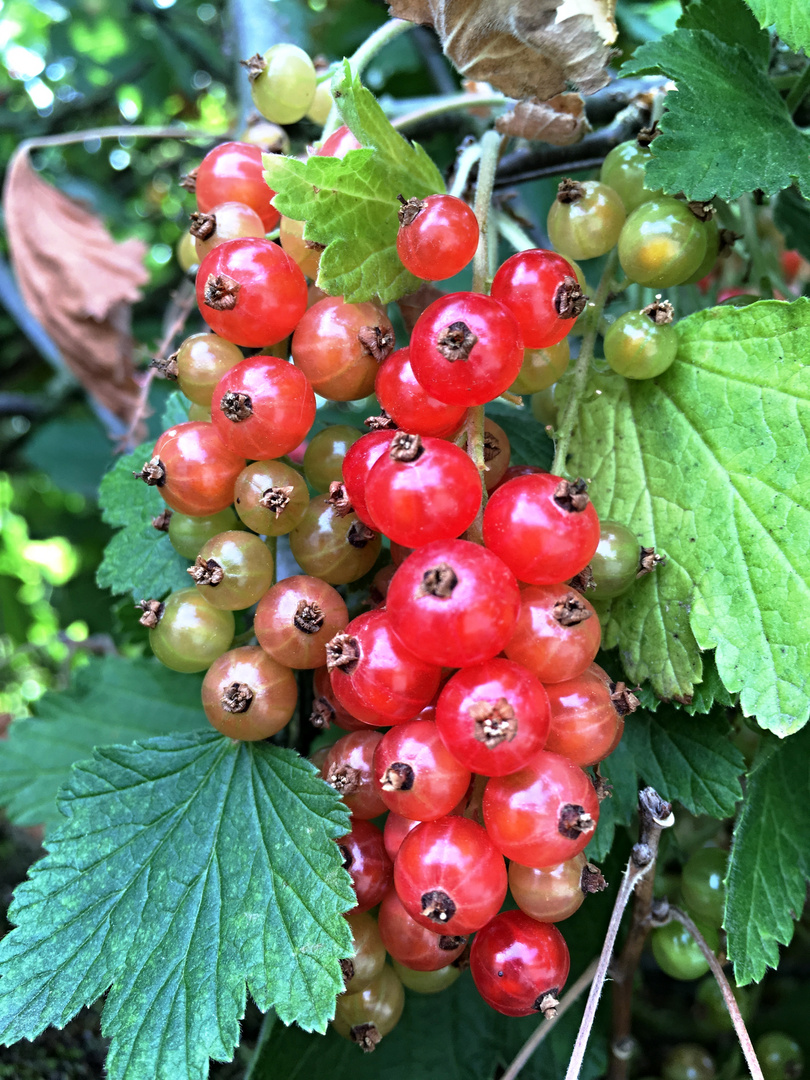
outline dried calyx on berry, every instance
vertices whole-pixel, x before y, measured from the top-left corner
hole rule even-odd
[[[651,572],[660,566],[666,563],[666,557],[657,553],[653,547],[640,547],[639,568],[636,577],[640,578]]]
[[[417,597],[429,595],[441,599],[449,599],[458,583],[458,576],[452,567],[447,562],[442,562],[424,572],[421,582],[416,592]]]
[[[468,713],[474,725],[474,736],[476,740],[483,743],[489,748],[493,748],[504,742],[509,742],[517,736],[518,722],[514,709],[504,696],[494,701],[478,701],[469,706]]]
[[[571,840],[575,840],[584,833],[593,831],[595,827],[595,821],[582,805],[566,804],[561,808],[558,820],[558,830],[561,835]]]
[[[577,625],[591,617],[593,611],[575,592],[571,591],[554,603],[552,610],[553,618],[562,626],[568,627]]]
[[[384,409],[380,409],[380,415],[370,416],[364,420],[364,425],[372,431],[383,430],[395,430],[397,425]]]
[[[623,717],[635,711],[640,705],[639,699],[628,688],[624,682],[610,682],[610,699],[619,715]]]
[[[421,212],[425,209],[426,203],[418,198],[411,198],[406,200],[401,193],[397,197],[401,205],[398,211],[398,217],[401,228],[411,225]]]
[[[323,611],[316,602],[301,599],[298,604],[293,619],[295,627],[303,633],[310,634],[317,633],[323,625],[325,618]]]
[[[160,487],[164,485],[166,480],[166,470],[160,458],[156,455],[143,465],[142,469],[137,472],[133,471],[133,477],[142,479],[147,485]]]
[[[417,460],[425,450],[420,436],[401,431],[392,437],[389,449],[389,455],[393,461],[410,462]]]
[[[358,770],[345,763],[334,763],[329,768],[324,778],[326,783],[342,796],[352,795],[360,789],[362,777]]]
[[[209,586],[214,587],[220,584],[224,577],[224,571],[222,567],[216,560],[212,559],[205,560],[202,556],[197,556],[195,564],[187,569],[187,572],[198,586]]]
[[[478,340],[476,336],[466,323],[462,321],[455,321],[441,331],[436,342],[436,346],[440,354],[450,363],[467,360]]]
[[[212,213],[205,213],[196,211],[191,213],[190,217],[191,223],[189,230],[192,236],[203,241],[209,240],[216,233],[216,216]]]
[[[566,319],[575,320],[584,310],[588,301],[588,297],[584,295],[577,279],[566,274],[562,281],[555,291],[552,303],[559,319]]]
[[[159,531],[168,532],[169,526],[173,511],[167,507],[162,510],[160,514],[153,518],[151,522],[153,528]]]
[[[203,297],[205,305],[217,311],[232,310],[236,305],[238,296],[241,286],[236,280],[224,274],[209,274],[204,289]]]
[[[258,505],[273,512],[277,520],[286,508],[290,501],[290,496],[294,491],[294,486],[290,485],[267,488],[258,501]]]
[[[154,629],[157,625],[164,614],[165,604],[161,601],[149,599],[143,599],[134,607],[142,612],[139,623],[149,629]]]
[[[334,721],[336,716],[336,711],[327,698],[320,696],[314,700],[311,713],[308,719],[313,728],[319,730],[328,729]]]
[[[250,395],[234,391],[227,391],[222,396],[220,403],[220,409],[227,419],[236,423],[246,421],[253,413],[252,401]]]
[[[330,482],[329,491],[327,498],[332,507],[339,517],[344,517],[353,512],[353,507],[350,500],[343,482],[338,480]]]
[[[254,695],[251,687],[244,683],[233,682],[224,691],[221,700],[221,704],[224,710],[228,712],[237,714],[246,712],[252,703]]]
[[[329,673],[338,667],[350,676],[356,668],[361,656],[361,652],[358,639],[352,635],[342,633],[335,635],[326,645],[326,665]]]
[[[586,863],[582,871],[580,881],[580,887],[582,892],[587,895],[603,891],[609,886],[598,867],[591,863]]]
[[[573,482],[562,479],[555,489],[553,497],[555,503],[569,513],[584,511],[590,501],[587,491],[587,484],[581,477]]]
[[[661,295],[657,294],[653,302],[642,310],[642,314],[646,315],[655,325],[668,325],[672,323],[674,316],[674,310],[673,306],[669,301],[661,299]]]
[[[176,381],[178,377],[177,352],[173,352],[168,358],[153,358],[150,362],[150,367],[155,369],[160,376],[171,381]]]
[[[450,896],[442,890],[432,890],[423,894],[421,898],[421,909],[424,916],[436,923],[445,924],[451,920],[456,912],[456,905]]]
[[[357,337],[364,350],[380,364],[390,355],[394,348],[395,340],[392,329],[383,330],[380,326],[363,326],[358,333]]]

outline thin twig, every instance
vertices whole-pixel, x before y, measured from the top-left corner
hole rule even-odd
[[[160,126],[121,125],[94,128],[48,136],[33,137],[20,143],[14,153],[50,146],[68,145],[95,139],[122,138],[168,138],[209,141],[221,137],[216,134],[184,127]]]
[[[633,849],[616,899],[597,968],[566,1074],[565,1080],[578,1080],[585,1052],[612,956],[616,939],[625,908],[637,884],[654,869],[661,829],[672,824],[674,820],[670,804],[665,801],[649,786],[639,793],[639,804],[641,819],[640,839]]]
[[[598,967],[598,959],[594,959],[580,976],[565,993],[556,1009],[555,1016],[549,1020],[542,1021],[525,1043],[502,1076],[500,1080],[514,1080],[537,1049],[550,1033],[561,1018],[571,1007],[592,982]]]
[[[466,111],[474,108],[491,107],[503,108],[507,106],[510,100],[501,94],[493,93],[482,93],[478,94],[461,93],[441,98],[437,98],[435,102],[396,118],[391,123],[397,130],[401,130],[412,127],[422,122],[455,112]]]
[[[462,199],[467,187],[471,171],[478,162],[481,155],[481,144],[475,140],[469,145],[465,146],[458,155],[455,174],[449,190],[449,194]]]

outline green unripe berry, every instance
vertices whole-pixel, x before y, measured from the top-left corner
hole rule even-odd
[[[754,1048],[762,1069],[764,1080],[797,1080],[803,1074],[804,1055],[801,1047],[792,1037],[780,1032],[770,1032],[761,1036],[756,1042]]]
[[[672,978],[687,981],[699,978],[709,970],[709,966],[698,945],[688,930],[680,923],[674,920],[655,930],[651,933],[651,942],[653,954],[661,969]],[[714,928],[701,925],[698,928],[712,951],[716,951],[719,943],[717,932]]]
[[[706,253],[707,233],[703,222],[698,219],[686,203],[667,196],[662,196],[641,204],[627,218],[618,241],[619,260],[624,272],[631,281],[653,288],[668,288],[684,282],[699,269]]]
[[[728,852],[716,847],[699,848],[692,854],[685,865],[682,873],[681,886],[685,904],[692,917],[719,928],[722,924],[725,900],[725,891],[724,880],[727,870]]]
[[[640,380],[654,378],[663,373],[676,359],[678,344],[677,334],[672,324],[672,306],[667,302],[657,301],[641,311],[628,312],[622,315],[609,327],[604,339],[605,358],[612,369],[627,378]]]
[[[617,146],[609,152],[603,163],[600,175],[601,182],[612,188],[619,196],[628,214],[644,202],[664,194],[660,189],[651,189],[645,186],[645,167],[651,156],[649,148],[640,146],[634,138]]]
[[[268,120],[278,124],[292,124],[302,119],[311,106],[316,93],[317,75],[312,61],[306,52],[293,44],[286,43],[273,46],[264,53],[263,57],[257,56],[246,62],[251,80],[251,96],[258,111]]]
[[[637,538],[628,528],[619,522],[604,520],[600,522],[600,536],[598,546],[590,564],[595,588],[593,598],[597,600],[615,597],[627,591],[637,578],[639,571],[640,547]]]

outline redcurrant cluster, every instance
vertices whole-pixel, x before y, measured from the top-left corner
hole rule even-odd
[[[254,741],[274,735],[290,720],[298,704],[297,671],[313,671],[314,726],[337,725],[347,733],[316,756],[323,778],[342,796],[352,815],[352,830],[337,842],[358,898],[349,919],[355,954],[344,962],[345,992],[338,1000],[335,1027],[370,1050],[403,1010],[403,985],[431,993],[452,983],[466,958],[483,999],[505,1015],[553,1014],[569,970],[568,949],[556,925],[605,882],[583,853],[600,817],[598,788],[587,771],[614,751],[634,698],[593,662],[600,645],[599,619],[582,590],[595,583],[597,596],[617,596],[640,573],[638,542],[621,524],[600,521],[583,485],[527,465],[509,469],[509,440],[490,419],[483,431],[484,480],[466,446],[468,412],[512,388],[531,390],[554,383],[568,363],[567,335],[585,304],[576,267],[556,252],[534,249],[511,256],[496,272],[490,296],[463,291],[439,297],[419,316],[408,345],[395,351],[394,329],[379,305],[310,297],[305,274],[316,274],[319,251],[305,242],[298,223],[281,221],[281,247],[263,235],[279,219],[262,178],[260,152],[249,144],[227,143],[209,152],[196,173],[197,299],[210,333],[193,334],[164,366],[192,403],[192,419],[163,433],[139,476],[158,489],[170,510],[159,519],[177,550],[193,560],[191,588],[140,604],[154,654],[175,671],[205,671],[202,704],[213,727],[234,738]],[[397,250],[405,267],[430,281],[453,276],[472,259],[479,241],[477,218],[463,201],[446,194],[401,201]],[[362,399],[374,391],[382,408],[366,433],[338,424],[311,437],[303,457],[303,473],[290,462],[312,428],[318,395],[336,402]],[[371,608],[351,619],[339,587],[363,578],[377,561],[385,537],[392,560],[375,575]],[[302,572],[275,583],[272,544],[284,534]],[[607,205],[624,215],[619,196],[600,184],[558,206]],[[235,612],[254,607],[255,643],[232,648]],[[341,128],[317,152],[339,156],[358,144]],[[509,887],[519,910],[500,911]],[[594,244],[583,240],[575,250],[590,258]],[[371,820],[388,813],[383,830]]]

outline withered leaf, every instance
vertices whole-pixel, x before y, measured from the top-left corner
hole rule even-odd
[[[131,304],[140,298],[139,287],[149,280],[143,262],[146,246],[139,240],[115,241],[100,220],[86,208],[42,179],[31,166],[27,148],[17,151],[8,170],[3,197],[6,227],[14,270],[27,307],[56,344],[72,372],[99,402],[122,419],[130,416],[139,394],[132,363]]]
[[[544,102],[536,101],[521,101],[509,112],[498,118],[495,125],[498,132],[526,139],[542,141],[553,145],[564,146],[576,143],[591,129],[585,114],[584,100],[579,93],[564,93]]]
[[[611,54],[610,46],[616,39],[615,0],[389,0],[391,15],[411,21],[433,26],[448,57],[466,78],[490,83],[493,87],[514,98],[546,101],[572,85],[585,94],[593,93],[608,83],[607,65]]]

